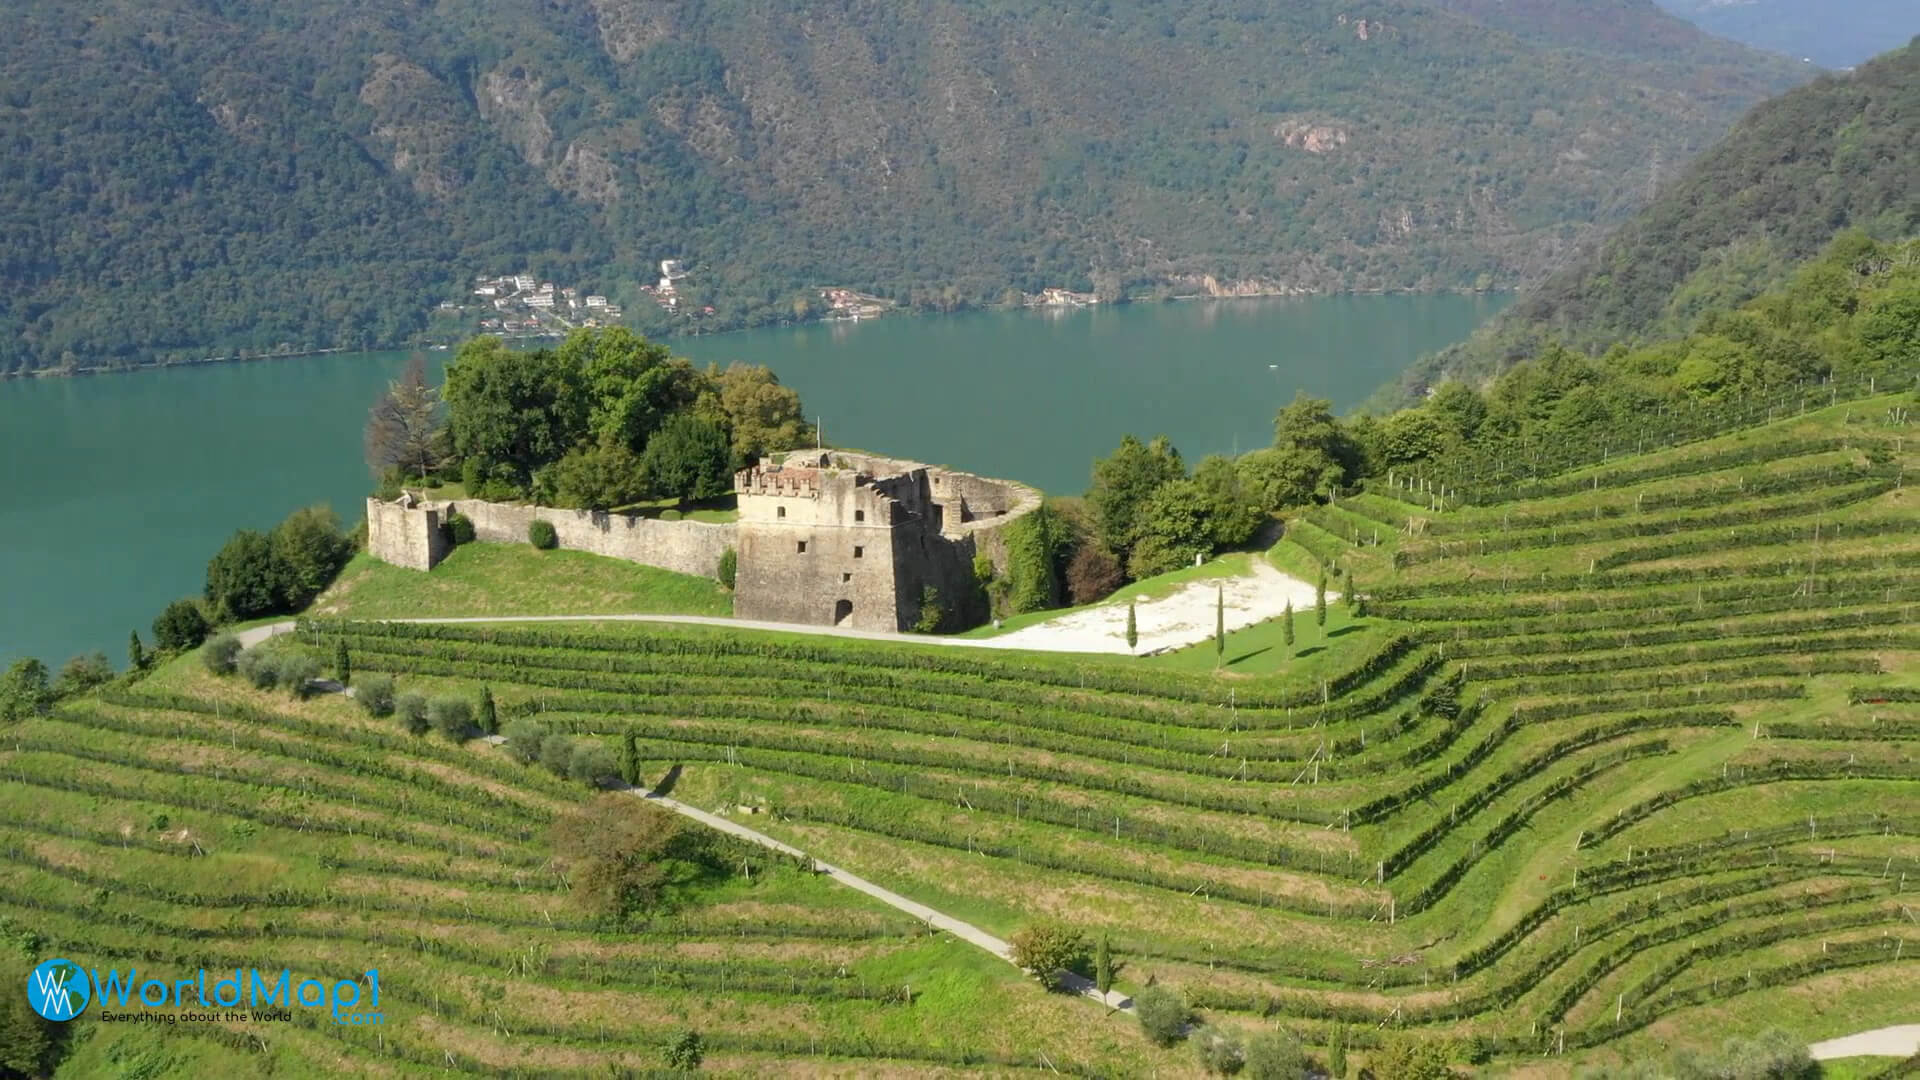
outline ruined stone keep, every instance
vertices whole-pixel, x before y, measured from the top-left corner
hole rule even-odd
[[[440,525],[455,511],[473,520],[478,541],[526,543],[528,525],[537,518],[553,524],[561,546],[688,574],[714,576],[725,549],[737,551],[734,613],[740,618],[892,632],[909,629],[919,621],[930,587],[945,615],[943,630],[975,625],[988,618],[972,569],[976,555],[985,554],[1004,572],[1005,546],[1000,530],[1040,504],[1040,493],[1026,486],[932,466],[842,451],[794,452],[735,474],[739,520],[728,524],[659,520],[636,515],[464,501],[368,500],[369,553],[398,566],[428,571],[450,551]]]

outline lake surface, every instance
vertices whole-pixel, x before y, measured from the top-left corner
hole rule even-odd
[[[1125,433],[1169,435],[1188,460],[1267,444],[1275,411],[1301,389],[1349,409],[1423,354],[1462,339],[1506,302],[1504,297],[1439,295],[1326,297],[891,318],[679,340],[674,349],[700,362],[767,364],[799,391],[831,442],[1025,481],[1057,494],[1084,490],[1093,459],[1110,451]],[[405,365],[403,354],[373,352],[90,377],[0,382],[0,665],[33,654],[55,666],[78,652],[100,649],[122,666],[129,630],[150,638],[150,620],[167,602],[200,590],[207,560],[235,528],[269,528],[296,507],[328,502],[350,523],[358,519],[370,484],[360,445],[367,405]],[[432,353],[434,378],[449,353]]]

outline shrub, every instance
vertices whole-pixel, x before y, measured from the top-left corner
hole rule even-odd
[[[568,779],[595,787],[602,781],[619,776],[619,769],[610,750],[597,739],[579,739],[573,745],[567,769]]]
[[[1405,1032],[1396,1032],[1388,1035],[1380,1050],[1370,1056],[1369,1067],[1377,1080],[1445,1080],[1452,1075],[1444,1043],[1419,1037]]]
[[[1073,605],[1084,605],[1103,599],[1124,584],[1124,574],[1117,559],[1094,541],[1088,540],[1077,548],[1068,564],[1066,574],[1069,599]]]
[[[1245,1060],[1245,1051],[1237,1040],[1217,1030],[1206,1029],[1197,1034],[1193,1041],[1201,1067],[1207,1072],[1222,1075],[1232,1075],[1241,1071]]]
[[[528,541],[539,550],[551,550],[558,547],[558,539],[556,531],[551,523],[542,519],[536,519],[528,525]]]
[[[293,653],[284,655],[279,664],[279,685],[290,692],[294,697],[304,699],[314,692],[313,682],[322,676],[322,666],[317,659],[302,653]]]
[[[466,515],[454,511],[447,517],[442,526],[448,542],[456,546],[475,542],[475,528],[471,519]]]
[[[393,714],[395,706],[395,686],[393,678],[389,675],[377,673],[362,676],[354,689],[354,698],[370,716],[383,717]]]
[[[659,515],[659,520],[664,521],[678,521],[682,520],[683,515],[678,509],[665,509]]]
[[[1158,986],[1144,989],[1134,997],[1135,1012],[1144,1033],[1155,1044],[1164,1047],[1172,1045],[1184,1036],[1189,1010],[1184,1000],[1172,992]]]
[[[1726,1040],[1717,1055],[1686,1051],[1676,1054],[1670,1072],[1679,1080],[1713,1080],[1724,1076],[1741,1080],[1813,1080],[1821,1075],[1821,1067],[1812,1060],[1805,1045],[1779,1029],[1770,1029],[1751,1039],[1734,1038]]]
[[[475,722],[481,732],[489,735],[498,733],[498,721],[496,705],[489,687],[483,686],[476,711]]]
[[[427,715],[430,725],[448,739],[457,743],[465,741],[472,728],[472,708],[465,699],[454,697],[435,697],[427,705]]]
[[[197,602],[191,599],[181,599],[168,605],[154,621],[153,630],[158,647],[164,650],[182,651],[198,647],[207,637],[209,626]]]
[[[620,766],[620,778],[629,786],[640,786],[643,778],[643,766],[638,746],[638,739],[635,731],[629,729],[623,733]]]
[[[646,911],[661,903],[674,883],[694,873],[724,873],[732,857],[711,836],[669,811],[622,793],[605,793],[557,816],[549,831],[551,850],[571,880],[570,900],[595,917],[618,921]]]
[[[47,669],[44,663],[34,658],[24,658],[13,663],[0,678],[0,720],[13,721],[42,714],[51,703],[52,698]]]
[[[938,590],[930,584],[922,588],[920,612],[912,628],[914,633],[931,634],[939,632],[945,620],[945,609],[941,603]]]
[[[1244,1055],[1243,1075],[1250,1080],[1301,1080],[1306,1074],[1306,1058],[1300,1043],[1290,1034],[1284,1031],[1269,1031],[1258,1034],[1247,1043]]]
[[[683,1071],[693,1071],[699,1069],[704,1057],[703,1044],[700,1036],[696,1031],[688,1030],[681,1033],[666,1050],[667,1063],[671,1069]]]
[[[400,693],[395,700],[395,712],[408,732],[416,736],[425,734],[431,726],[428,716],[429,702],[424,694],[414,691]]]
[[[565,777],[572,762],[573,754],[573,738],[565,733],[554,732],[547,735],[541,742],[538,757],[541,764],[556,776]]]
[[[115,673],[110,663],[102,652],[96,652],[74,656],[64,665],[54,686],[54,693],[61,696],[81,694],[112,681]]]
[[[504,729],[505,746],[509,754],[523,764],[530,764],[538,759],[541,747],[548,733],[546,726],[539,721],[523,718],[509,723]]]
[[[275,583],[274,562],[271,541],[267,535],[255,530],[239,530],[233,534],[208,564],[204,595],[214,610],[230,618],[247,619],[271,613],[280,606]]]
[[[260,647],[255,647],[240,654],[236,663],[237,671],[257,689],[266,690],[274,688],[280,681],[281,658],[279,654]]]
[[[237,659],[241,651],[241,645],[237,637],[230,633],[223,633],[208,640],[201,646],[200,655],[202,662],[206,669],[216,675],[229,675],[235,671]]]
[[[716,574],[718,581],[725,587],[731,590],[735,587],[737,576],[737,551],[730,546],[721,555]]]
[[[1051,921],[1027,925],[1011,935],[1012,959],[1017,965],[1033,974],[1043,986],[1050,990],[1061,990],[1062,976],[1085,962],[1087,950],[1083,936],[1079,931],[1060,923]]]
[[[294,611],[302,608],[327,587],[353,554],[353,541],[341,529],[337,517],[323,505],[294,511],[276,527],[267,539],[272,602],[268,609],[254,612],[261,615],[273,610]]]

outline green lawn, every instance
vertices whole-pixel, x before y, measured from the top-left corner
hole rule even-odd
[[[1173,670],[1209,671],[1219,667],[1229,673],[1243,675],[1286,675],[1299,681],[1339,675],[1352,665],[1354,658],[1378,647],[1391,631],[1381,619],[1355,619],[1345,601],[1329,602],[1326,627],[1317,626],[1312,608],[1294,613],[1295,641],[1291,648],[1285,643],[1283,620],[1274,619],[1227,634],[1223,662],[1211,639],[1171,652],[1143,658],[1142,663]]]
[[[383,563],[365,554],[357,555],[310,611],[366,618],[507,615],[660,613],[727,616],[732,613],[732,595],[711,579],[675,573],[585,553],[565,550],[541,551],[528,545],[475,543],[458,547],[432,571],[424,573]]]

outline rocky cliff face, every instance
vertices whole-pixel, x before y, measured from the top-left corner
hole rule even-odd
[[[332,345],[350,328],[403,326],[446,295],[455,276],[537,261],[543,271],[644,280],[659,257],[698,260],[721,319],[789,316],[795,288],[829,279],[902,300],[959,304],[1057,284],[1087,289],[1094,269],[1127,284],[1194,279],[1320,289],[1384,289],[1517,282],[1542,274],[1566,243],[1629,212],[1646,196],[1648,161],[1678,165],[1799,69],[1713,42],[1637,0],[1607,0],[1604,11],[1554,0],[1211,1],[1188,5],[1039,1],[1018,11],[942,0],[813,0],[805,5],[746,0],[472,0],[457,12],[388,3],[152,0],[75,19],[68,0],[26,0],[0,48],[0,85],[30,88],[0,100],[0,130],[21,133],[0,183],[0,219],[44,222],[0,254],[0,356],[124,349],[133,319],[86,320],[117,307],[165,313],[177,332]],[[151,194],[82,206],[51,196],[61,176],[93,172],[103,192]],[[283,295],[280,280],[293,265],[338,281]],[[214,281],[249,281],[247,302],[213,306]],[[101,242],[67,250],[58,238],[88,233],[100,222]],[[169,265],[164,297],[141,265]],[[261,310],[296,313],[266,330]],[[88,123],[57,102],[84,103]],[[1570,46],[1584,33],[1606,49]]]

